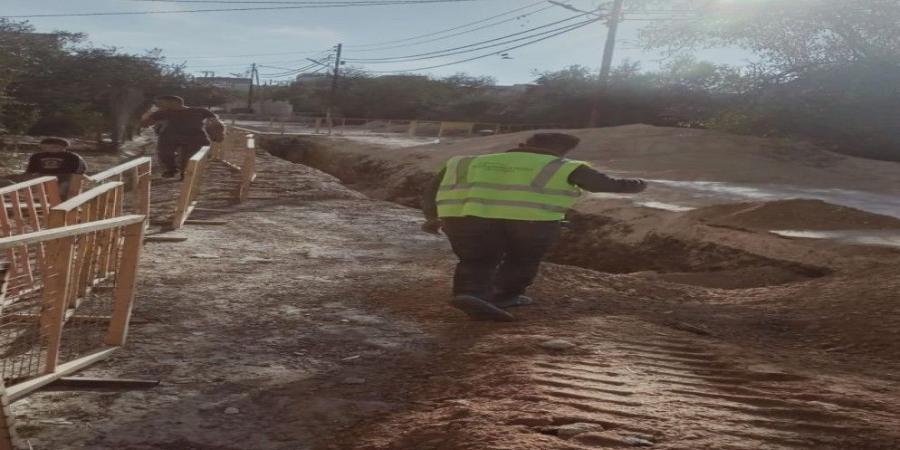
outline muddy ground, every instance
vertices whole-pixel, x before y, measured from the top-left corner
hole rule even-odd
[[[634,254],[634,230],[600,216],[576,217],[552,260],[574,265],[546,264],[532,292],[539,304],[516,312],[519,321],[507,324],[471,322],[446,304],[453,259],[445,240],[419,233],[420,212],[406,206],[370,199],[325,173],[260,153],[259,178],[247,203],[235,206],[226,199],[234,183],[221,167],[210,176],[196,217],[226,220],[224,226],[192,225],[176,233],[189,239],[180,243],[148,243],[145,248],[129,346],[81,375],[161,379],[161,386],[143,391],[82,392],[40,392],[14,405],[20,432],[35,449],[200,450],[401,449],[585,449],[608,448],[711,449],[894,449],[900,447],[900,322],[896,299],[900,286],[896,251],[754,236],[754,232],[717,227],[694,228],[658,241],[658,247]],[[681,223],[679,216],[629,209],[613,217],[635,216],[633,227]],[[177,184],[155,183],[154,215],[165,217]],[[585,246],[590,244],[592,258],[564,259]],[[605,229],[613,239],[588,239],[595,229]],[[609,261],[630,261],[631,268]]]

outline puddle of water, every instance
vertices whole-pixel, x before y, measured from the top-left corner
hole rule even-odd
[[[793,230],[772,230],[771,233],[784,237],[814,239],[826,239],[848,244],[863,245],[886,246],[900,248],[900,232],[896,231],[843,230],[837,231]]]

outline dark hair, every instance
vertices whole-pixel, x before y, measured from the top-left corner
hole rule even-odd
[[[536,133],[526,141],[526,145],[535,147],[561,150],[566,151],[570,150],[576,147],[580,142],[579,138],[568,134],[560,133]]]
[[[54,137],[48,137],[41,140],[39,144],[58,145],[65,147],[69,147],[71,143],[67,140],[62,138]]]
[[[184,104],[185,102],[183,98],[175,95],[162,95],[156,97],[156,100],[160,100],[175,101],[179,102],[180,104]]]

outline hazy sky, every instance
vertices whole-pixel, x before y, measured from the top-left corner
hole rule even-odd
[[[344,58],[385,58],[418,54],[462,46],[518,32],[573,16],[573,12],[548,4],[538,5],[517,14],[533,12],[546,6],[551,8],[522,18],[453,38],[410,46],[403,42],[404,47],[367,51],[363,46],[430,33],[465,24],[538,2],[534,0],[481,0],[461,3],[319,9],[290,9],[269,11],[213,12],[200,13],[28,19],[41,31],[63,30],[87,33],[95,45],[120,47],[124,51],[139,52],[156,47],[172,62],[187,62],[189,71],[196,73],[203,70],[215,71],[218,76],[245,71],[251,62],[287,69],[299,68],[309,64],[305,59],[327,50],[340,42],[345,44]],[[574,64],[598,67],[607,30],[601,22],[509,53],[510,59],[493,56],[480,60],[422,72],[437,75],[446,75],[458,72],[494,76],[502,84],[530,82],[534,71],[559,69]],[[129,0],[0,0],[3,16],[31,14],[200,9],[255,6],[251,4],[183,3],[141,2]],[[629,21],[622,24],[615,62],[628,58],[642,62],[645,68],[655,68],[660,62],[662,55],[637,49],[637,31],[648,22]],[[450,62],[495,51],[499,48],[423,61],[383,64],[353,64],[371,70],[407,70]],[[701,58],[740,65],[751,56],[739,51],[725,49],[702,52]],[[570,4],[586,10],[605,2],[599,0],[568,0]],[[282,69],[261,68],[262,75],[285,73]],[[490,22],[512,19],[513,14]],[[559,26],[577,23],[574,19]],[[255,55],[235,57],[230,55]]]

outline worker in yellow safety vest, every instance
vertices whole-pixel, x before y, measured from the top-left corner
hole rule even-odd
[[[583,192],[639,193],[646,189],[646,182],[636,179],[614,179],[593,169],[587,163],[563,158],[581,142],[576,136],[559,133],[537,133],[517,148],[506,152],[474,156],[459,156],[449,159],[423,195],[423,207],[427,220],[421,229],[429,233],[438,234],[443,230],[459,260],[454,277],[452,305],[476,320],[512,321],[514,317],[505,309],[531,304],[533,300],[523,294],[535,278],[544,255],[559,236],[561,224],[566,214]]]

